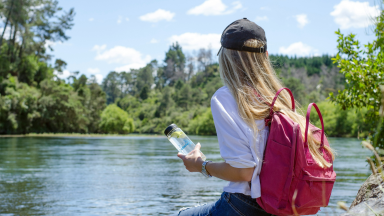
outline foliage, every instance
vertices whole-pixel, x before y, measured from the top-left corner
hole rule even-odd
[[[57,77],[54,72],[61,73],[66,65],[65,61],[57,59],[52,67],[49,63],[50,55],[46,54],[47,49],[53,49],[50,45],[55,42],[64,41],[69,39],[65,32],[73,27],[74,10],[64,11],[58,6],[58,2],[54,0],[14,0],[1,2],[0,14],[4,23],[0,38],[0,134],[8,134],[56,132],[98,133],[101,112],[106,106],[105,101],[106,95],[95,81],[83,75],[78,78],[71,76],[67,83]],[[10,34],[5,34],[6,30]]]
[[[325,132],[327,136],[336,137],[363,137],[368,135],[369,129],[365,116],[367,112],[367,109],[358,110],[356,109],[343,110],[339,105],[335,105],[328,101],[323,101],[317,104],[322,113],[325,128]],[[319,128],[321,128],[321,124],[317,112],[313,108],[310,117],[310,121]]]
[[[292,58],[282,55],[270,55],[270,58],[276,69],[277,68],[290,67],[301,68],[305,68],[308,75],[311,76],[316,74],[320,75],[321,70],[321,66],[331,67],[335,65],[334,64],[331,59],[332,57],[328,55],[309,57],[301,57],[297,58],[296,56]]]
[[[100,125],[99,126],[102,132],[107,133],[116,133],[127,134],[133,132],[135,128],[133,123],[133,119],[129,118],[128,114],[121,109],[116,105],[114,104],[110,104],[112,105],[107,106],[105,110],[102,112],[101,117]]]
[[[279,55],[270,55],[270,58],[278,75],[281,79],[284,85],[292,90],[296,100],[301,104],[307,104],[313,102],[318,102],[323,101],[328,97],[330,92],[334,93],[338,90],[343,89],[345,81],[344,76],[340,74],[336,64],[332,64],[331,56],[325,55],[317,57],[291,57]],[[310,71],[316,71],[315,73]]]
[[[205,112],[201,115],[197,116],[196,118],[192,120],[189,129],[189,131],[194,134],[201,135],[215,135],[216,133],[215,127],[211,110],[211,108],[207,108]]]
[[[383,40],[384,20],[384,13],[382,10],[380,16],[376,18],[376,25],[374,30],[376,38],[373,41],[363,45],[357,40],[355,34],[343,35],[340,30],[336,31],[338,38],[338,53],[334,59],[333,58],[334,63],[337,63],[341,73],[345,76],[345,90],[339,90],[337,94],[330,93],[330,99],[334,102],[338,104],[344,109],[348,109],[353,108],[360,109],[364,108],[367,109],[367,118],[366,122],[370,125],[372,136],[380,142],[374,143],[376,147],[384,148],[384,129],[376,130],[376,125],[381,124],[381,118],[379,118],[380,100],[381,96],[379,86],[383,84],[384,68],[384,54],[383,50],[384,46]]]
[[[10,77],[10,79],[3,80],[2,85],[4,92],[3,96],[0,93],[0,133],[10,134],[19,133],[25,134],[25,133],[29,132],[34,120],[40,116],[40,112],[37,112],[38,106],[37,101],[41,94],[37,89],[29,86],[25,83],[20,83],[16,77]]]

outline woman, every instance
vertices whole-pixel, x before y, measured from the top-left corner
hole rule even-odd
[[[265,125],[264,119],[269,116],[269,106],[276,92],[283,87],[276,75],[268,58],[267,43],[264,30],[254,23],[245,18],[231,23],[224,31],[221,38],[222,47],[219,52],[220,75],[225,85],[214,94],[211,100],[211,107],[219,143],[221,156],[226,161],[221,163],[205,162],[200,158],[200,144],[196,144],[196,149],[187,155],[178,154],[189,172],[201,172],[207,176],[213,176],[230,182],[225,188],[221,197],[217,202],[196,207],[180,210],[178,215],[182,216],[203,215],[269,215],[256,203],[255,199],[261,196],[259,176],[261,170],[263,155],[270,128]],[[283,113],[299,124],[302,132],[305,128],[305,117],[291,110],[291,101],[288,93],[282,92],[273,109]],[[325,160],[319,152],[320,143],[309,133],[309,145],[311,154],[317,163],[323,167],[331,167],[330,163]]]

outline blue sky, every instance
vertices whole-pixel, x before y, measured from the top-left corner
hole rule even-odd
[[[211,47],[214,53],[218,51],[220,36],[224,28],[233,21],[245,17],[255,22],[265,29],[268,42],[269,53],[303,56],[307,56],[336,53],[337,37],[334,33],[339,27],[344,34],[352,33],[357,34],[357,38],[363,43],[373,40],[374,36],[370,27],[370,17],[377,15],[380,7],[375,6],[375,0],[360,1],[348,0],[318,0],[314,1],[302,0],[291,1],[285,0],[264,1],[254,0],[206,0],[184,1],[168,0],[156,1],[118,0],[102,1],[98,0],[90,1],[61,0],[60,4],[65,10],[74,7],[76,12],[73,28],[67,32],[71,39],[63,43],[57,43],[53,45],[53,57],[65,60],[68,64],[67,69],[61,77],[67,77],[70,72],[77,71],[88,76],[92,74],[96,75],[99,81],[111,71],[129,71],[129,68],[137,68],[143,66],[152,59],[156,59],[162,64],[166,52],[172,42],[177,41],[181,44],[185,53],[190,54],[199,49]]]

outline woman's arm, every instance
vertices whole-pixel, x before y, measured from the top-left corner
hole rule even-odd
[[[224,162],[216,163],[210,162],[206,165],[206,169],[211,175],[224,180],[231,181],[251,181],[254,172],[254,168],[235,168],[228,164]],[[201,158],[200,148],[201,146],[199,142],[193,151],[188,154],[189,155],[184,155],[179,153],[177,156],[182,159],[187,170],[191,172],[201,172],[203,162],[204,162]]]

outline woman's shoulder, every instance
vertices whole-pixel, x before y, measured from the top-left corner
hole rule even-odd
[[[220,88],[213,94],[213,95],[211,99],[212,100],[218,100],[220,101],[224,99],[229,100],[234,100],[234,98],[232,94],[228,88],[229,87],[224,86]]]
[[[213,94],[213,95],[211,99],[211,105],[212,113],[217,112],[223,112],[228,113],[226,112],[232,113],[236,113],[238,112],[233,112],[237,110],[237,106],[236,102],[229,89],[225,86],[224,86],[220,88]]]
[[[214,93],[214,94],[211,99],[211,104],[212,114],[217,113],[226,113],[239,122],[239,125],[243,125],[245,128],[249,128],[249,127],[245,122],[243,118],[239,115],[237,103],[234,97],[228,87],[224,86],[220,88]],[[264,126],[264,120],[256,120],[257,127],[260,129],[266,128]]]

